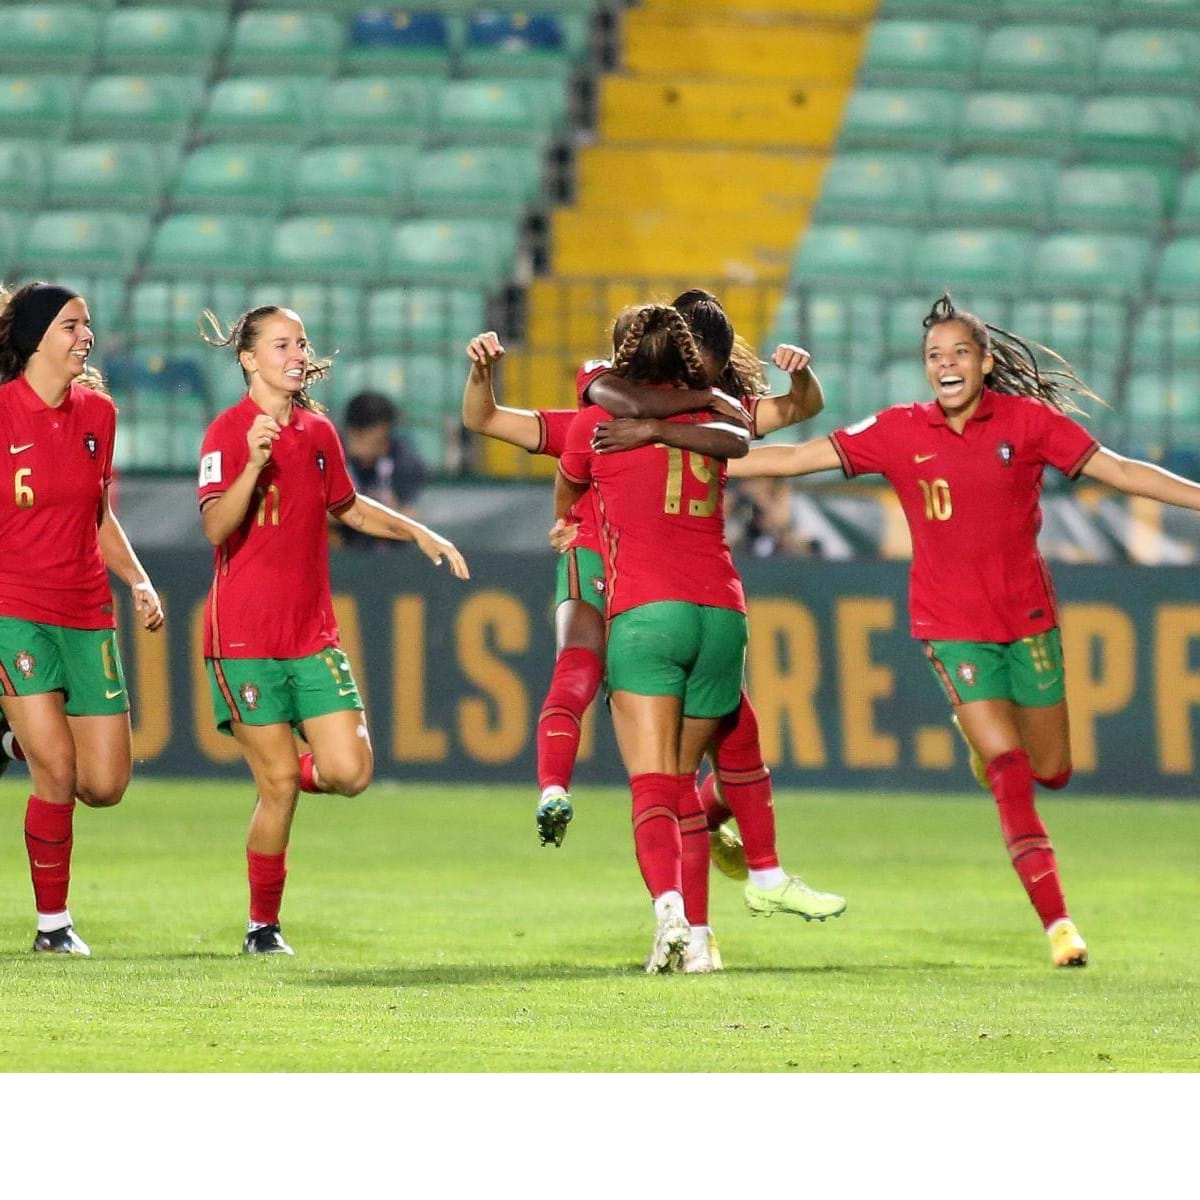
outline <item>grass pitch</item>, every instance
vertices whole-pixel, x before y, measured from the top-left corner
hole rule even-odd
[[[710,977],[645,977],[639,967],[651,941],[652,918],[633,858],[626,796],[617,790],[579,788],[576,819],[561,851],[536,845],[531,789],[376,785],[361,798],[303,797],[295,828],[283,922],[296,959],[240,957],[246,897],[243,843],[250,785],[138,781],[116,811],[77,810],[72,912],[95,957],[82,961],[31,955],[31,897],[20,831],[25,781],[9,779],[0,790],[5,833],[0,840],[0,1071],[1128,1071],[1200,1069],[1195,1000],[1200,991],[1200,895],[1196,874],[1200,805],[1053,797],[1039,801],[1056,842],[1073,914],[1089,943],[1093,962],[1085,970],[1053,971],[1042,934],[1005,857],[990,801],[981,795],[927,799],[904,795],[781,793],[776,803],[785,866],[850,899],[846,916],[819,926],[788,918],[753,919],[742,909],[739,884],[713,876],[713,917],[728,969]]]

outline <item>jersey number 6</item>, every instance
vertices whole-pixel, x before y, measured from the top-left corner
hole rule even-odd
[[[26,481],[32,473],[32,468],[26,467],[16,471],[14,477],[14,493],[15,503],[18,508],[28,509],[33,507],[35,500],[33,488]]]
[[[681,512],[683,487],[683,463],[686,458],[692,475],[701,483],[707,485],[707,494],[703,500],[692,499],[688,501],[688,515],[696,517],[710,517],[716,512],[719,500],[719,473],[713,470],[709,458],[673,447],[663,447],[667,453],[668,468],[664,510],[667,514],[676,515]]]

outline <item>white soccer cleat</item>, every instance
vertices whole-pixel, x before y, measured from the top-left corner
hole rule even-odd
[[[690,939],[690,927],[686,919],[681,898],[671,896],[660,900],[656,906],[659,910],[653,946],[645,967],[646,973],[667,973],[682,970],[684,955]]]
[[[706,943],[702,948],[694,950],[690,944],[684,952],[682,973],[715,973],[723,970],[723,963],[717,941],[711,930],[708,934]]]

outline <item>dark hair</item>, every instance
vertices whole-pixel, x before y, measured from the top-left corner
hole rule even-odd
[[[702,289],[691,289],[676,297],[672,304],[684,317],[697,340],[712,354],[720,369],[717,386],[736,397],[766,394],[767,385],[761,362],[748,342],[736,333],[717,296]]]
[[[10,382],[23,374],[34,351],[24,351],[17,345],[14,336],[14,324],[16,317],[16,307],[19,302],[38,288],[46,286],[44,281],[33,281],[11,290],[0,281],[0,383]],[[107,394],[107,388],[101,373],[88,364],[79,377],[79,383],[89,388]]]
[[[390,399],[381,393],[370,391],[356,393],[346,404],[343,420],[346,427],[353,430],[362,430],[381,424],[394,425],[397,416],[396,407]]]
[[[252,351],[258,339],[261,324],[267,318],[277,313],[287,313],[293,311],[277,305],[263,305],[245,312],[234,321],[227,331],[223,330],[219,319],[212,310],[204,308],[200,322],[200,336],[208,345],[216,347],[232,346],[240,364],[240,353]],[[304,384],[295,401],[300,407],[319,413],[326,411],[325,407],[308,394],[308,384],[325,378],[332,365],[332,359],[318,357],[310,342],[306,347],[307,361]],[[249,376],[243,367],[243,377],[249,384]]]
[[[687,323],[678,311],[667,305],[645,305],[622,313],[614,329],[615,354],[612,366],[615,372],[636,382],[651,383],[685,383],[697,388],[707,387],[707,371]]]
[[[1050,348],[1035,342],[1028,342],[1012,333],[989,324],[973,313],[955,308],[949,292],[944,292],[923,320],[923,350],[933,327],[956,321],[965,326],[981,352],[992,356],[994,364],[991,372],[985,376],[985,383],[995,391],[1010,395],[1030,396],[1059,411],[1086,415],[1086,410],[1073,401],[1072,395],[1079,395],[1102,404],[1106,403],[1079,378],[1071,364]],[[1055,364],[1048,369],[1042,368],[1031,346],[1035,346]]]

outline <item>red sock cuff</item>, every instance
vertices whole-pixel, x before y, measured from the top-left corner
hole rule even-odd
[[[316,782],[315,773],[315,763],[314,756],[310,751],[299,755],[299,787],[302,792],[315,794],[321,791]]]
[[[50,843],[62,843],[72,835],[73,813],[76,803],[74,799],[65,804],[50,803],[31,793],[27,803],[25,823],[25,832],[33,838]]]
[[[986,766],[986,773],[990,782],[994,785],[997,777],[1010,768],[1023,766],[1030,774],[1032,779],[1032,770],[1027,753],[1022,749],[1015,749],[1001,754],[992,759]]]
[[[1052,790],[1060,790],[1066,787],[1072,776],[1072,768],[1068,768],[1067,770],[1057,775],[1048,777],[1035,776],[1035,781],[1040,785]]]
[[[651,815],[666,815],[676,822],[678,818],[678,788],[676,776],[659,773],[644,773],[630,777],[630,785],[633,801],[633,819],[635,827]]]

